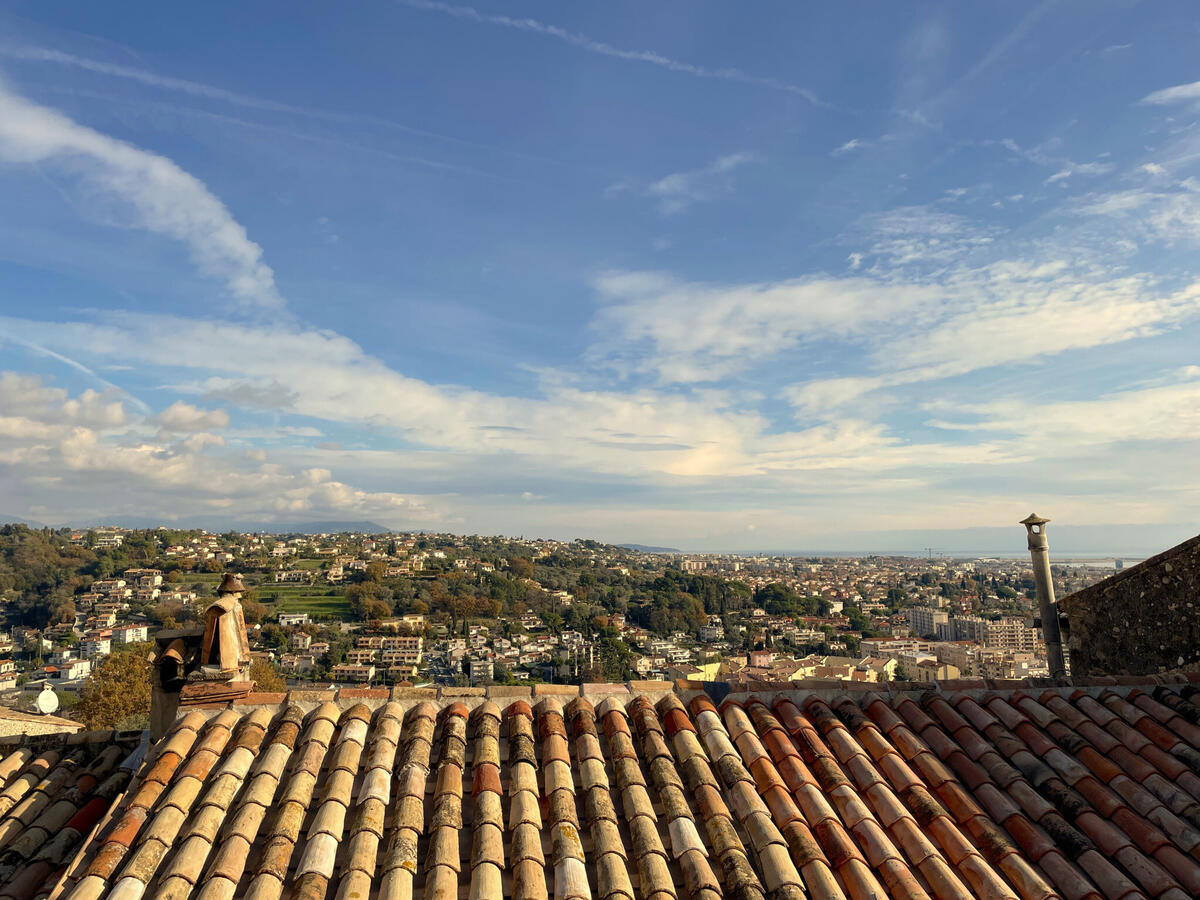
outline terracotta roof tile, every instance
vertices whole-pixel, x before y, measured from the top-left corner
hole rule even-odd
[[[149,753],[134,755],[87,740],[9,749],[0,758],[0,900],[33,898],[299,898],[437,900],[783,900],[886,897],[1027,900],[1200,896],[1200,712],[1188,685],[1106,686],[1027,693],[1027,686],[958,685],[958,690],[816,693],[791,685],[733,694],[717,706],[691,683],[532,692],[502,708],[486,692],[366,693],[270,698],[221,710],[191,708]]]

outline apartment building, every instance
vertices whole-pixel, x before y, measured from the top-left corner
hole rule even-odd
[[[332,677],[337,681],[360,682],[369,682],[375,678],[376,668],[372,665],[343,664],[333,667]]]
[[[911,633],[915,636],[921,637],[937,634],[938,626],[947,624],[949,617],[946,612],[928,607],[913,607],[906,611],[907,618]]]

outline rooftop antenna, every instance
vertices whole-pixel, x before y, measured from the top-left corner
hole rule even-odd
[[[1028,547],[1031,555],[1037,596],[1039,603],[1041,623],[1046,650],[1050,677],[1056,680],[1066,678],[1066,672],[1061,635],[1059,612],[1054,593],[1049,560],[1046,526],[1051,520],[1032,513],[1019,523],[1027,528]]]

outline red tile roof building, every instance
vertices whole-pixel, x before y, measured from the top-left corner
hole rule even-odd
[[[0,740],[0,900],[111,898],[473,900],[765,900],[904,898],[1018,900],[1155,897],[1176,900],[1200,896],[1200,696],[1182,675],[1063,687],[974,682],[943,683],[923,692],[812,682],[734,689],[724,684],[645,682],[577,688],[373,689],[224,696],[211,692],[184,706],[162,741],[132,753],[129,737],[82,735]]]

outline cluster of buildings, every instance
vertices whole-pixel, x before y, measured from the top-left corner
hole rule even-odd
[[[194,592],[165,584],[162,570],[151,568],[133,568],[124,571],[121,575],[94,581],[86,592],[76,595],[74,599],[77,613],[86,613],[87,617],[83,623],[85,627],[112,627],[122,613],[130,609],[131,605],[143,605],[172,601],[188,606],[197,599]]]
[[[194,532],[162,538],[159,566],[175,559],[184,570],[221,571],[240,565],[261,573],[265,584],[340,584],[364,573],[370,577],[431,576],[448,571],[484,578],[514,555],[536,560],[560,554],[569,558],[571,567],[612,575],[659,576],[668,568],[735,581],[751,593],[777,583],[802,598],[819,598],[820,616],[773,615],[762,608],[734,608],[688,631],[657,634],[593,606],[588,615],[615,629],[632,654],[632,670],[644,678],[774,682],[805,679],[933,681],[961,676],[1014,678],[1047,671],[1041,636],[1029,623],[1033,605],[1027,560],[885,557],[808,559],[782,556],[691,555],[644,552],[593,543],[438,535],[323,534],[283,536]],[[288,632],[286,646],[269,654],[284,673],[299,680],[317,679],[348,683],[487,683],[495,679],[572,680],[596,672],[595,646],[576,629],[548,629],[540,616],[472,624],[464,634],[451,634],[441,621],[416,614],[363,626],[339,622],[342,632],[352,631],[352,647],[317,637],[307,614],[282,612],[276,619]],[[152,603],[203,604],[195,591],[167,581],[161,568],[133,568],[96,581],[75,597],[75,619],[40,633],[42,666],[23,670],[0,649],[0,691],[23,681],[47,680],[68,688],[81,684],[97,661],[119,644],[147,640],[154,630],[143,613]],[[97,548],[120,548],[127,533],[108,527],[74,535],[71,540]],[[523,578],[548,603],[561,611],[579,603],[572,590]],[[1091,584],[1105,573],[1055,568],[1062,593]],[[8,644],[24,642],[18,628]]]
[[[905,610],[911,634],[935,639],[939,642],[971,642],[985,646],[1035,652],[1041,640],[1040,632],[1022,618],[1007,616],[991,620],[971,615],[952,615],[944,611],[925,607],[914,607]]]
[[[1005,646],[978,643],[972,640],[942,641],[929,641],[907,638],[864,640],[862,645],[873,654],[897,659],[914,680],[940,680],[967,677],[1009,679],[1049,675],[1044,646],[1039,638],[1033,645],[1023,648],[1023,638]],[[935,678],[918,677],[918,666],[939,672]]]
[[[10,636],[0,637],[0,691],[16,689],[23,674],[28,690],[48,684],[59,690],[78,692],[97,664],[121,645],[149,641],[151,626],[146,623],[127,623],[81,630],[67,623],[42,632],[23,626],[14,627]],[[15,649],[24,649],[34,644],[43,662],[39,665],[19,667],[11,655]]]

